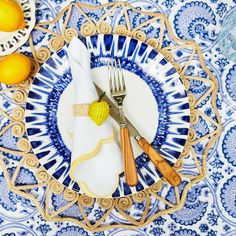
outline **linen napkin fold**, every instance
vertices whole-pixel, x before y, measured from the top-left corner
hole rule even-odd
[[[114,138],[114,131],[108,119],[101,126],[97,126],[90,118],[89,116],[74,116],[73,141],[72,155],[71,162],[70,177],[77,182],[84,193],[93,197],[110,197],[119,185],[119,176],[123,169],[122,157],[120,149]],[[68,54],[75,91],[75,95],[76,99],[75,104],[89,104],[98,99],[98,96],[91,77],[90,68],[90,53],[83,43],[77,38],[73,38],[68,48]]]

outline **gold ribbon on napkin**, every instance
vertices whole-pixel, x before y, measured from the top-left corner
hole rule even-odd
[[[83,116],[88,116],[89,114],[89,108],[90,104],[74,104],[73,107],[73,115],[74,117]]]

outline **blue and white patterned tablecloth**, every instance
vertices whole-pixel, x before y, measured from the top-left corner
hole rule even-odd
[[[222,48],[219,48],[219,33],[225,20],[229,15],[235,18],[236,12],[236,0],[227,0],[223,1],[217,0],[192,1],[188,0],[145,0],[141,1],[131,0],[126,2],[128,2],[146,10],[165,13],[168,17],[177,36],[183,39],[195,40],[202,48],[204,59],[206,64],[217,78],[219,85],[219,93],[217,104],[222,118],[223,128],[222,134],[215,144],[208,158],[208,174],[206,179],[193,187],[188,194],[185,206],[179,211],[173,214],[160,217],[146,227],[135,230],[121,229],[117,229],[93,234],[71,223],[65,223],[46,222],[31,202],[16,195],[8,190],[2,173],[0,173],[0,236],[18,236],[41,235],[86,236],[91,235],[100,236],[107,235],[111,236],[140,235],[148,235],[159,236],[163,235],[178,236],[216,236],[220,235],[235,236],[236,232],[236,125],[236,79],[236,64],[225,57],[222,53]],[[70,2],[62,0],[36,0],[37,11],[36,12],[37,22],[54,18],[61,9]],[[82,0],[78,2],[99,4],[98,0]],[[1,97],[1,101],[6,108],[10,104]]]

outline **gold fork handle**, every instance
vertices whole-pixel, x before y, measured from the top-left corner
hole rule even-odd
[[[129,186],[136,186],[138,183],[138,179],[135,161],[133,151],[131,142],[130,137],[129,131],[127,127],[121,127],[120,130],[120,138],[122,150],[123,159],[124,163],[124,169],[126,181]]]
[[[142,149],[148,156],[154,164],[156,167],[164,177],[171,185],[175,187],[179,186],[182,181],[180,176],[179,175],[169,164],[148,142],[145,138],[142,137],[137,141],[139,145]]]

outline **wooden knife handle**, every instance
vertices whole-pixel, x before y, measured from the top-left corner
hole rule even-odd
[[[156,167],[164,177],[171,185],[175,187],[179,186],[182,180],[178,173],[174,170],[164,158],[150,145],[146,139],[142,137],[137,141],[139,145],[142,149],[148,156],[154,164]]]
[[[127,127],[121,127],[120,130],[120,138],[122,150],[123,159],[124,163],[124,169],[126,181],[129,186],[136,186],[138,182],[138,178],[137,173],[135,161],[132,147],[130,137],[129,131]]]

